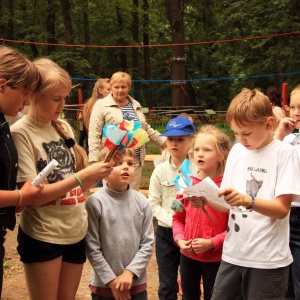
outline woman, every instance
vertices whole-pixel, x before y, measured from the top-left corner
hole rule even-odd
[[[88,133],[89,129],[89,125],[91,113],[94,105],[98,99],[102,99],[106,97],[110,92],[110,82],[109,78],[101,78],[96,81],[96,82],[94,86],[92,95],[87,101],[84,106],[83,111],[83,117],[84,125]]]
[[[58,119],[64,107],[66,98],[70,93],[72,85],[70,78],[67,72],[49,59],[42,58],[34,62],[42,77],[42,84],[38,92],[34,95],[27,115],[13,125],[12,130],[13,137],[19,152],[19,172],[17,178],[18,185],[22,185],[27,178],[33,177],[43,169],[54,157],[60,163],[49,176],[38,201],[34,205],[28,206],[22,211],[18,235],[18,245],[17,250],[24,265],[27,287],[31,300],[52,300],[57,299],[74,300],[81,276],[83,265],[86,260],[85,247],[85,237],[87,230],[87,213],[85,207],[85,199],[83,192],[110,173],[113,167],[108,163],[97,163],[85,168],[87,164],[87,157],[84,149],[74,143],[74,134],[69,124],[62,120]]]
[[[25,205],[29,205],[37,200],[39,194],[43,188],[42,185],[35,187],[31,185],[31,180],[27,181],[20,190],[16,190],[16,179],[18,168],[18,157],[16,148],[12,139],[9,126],[4,115],[14,117],[25,108],[24,107],[29,105],[31,93],[37,90],[42,82],[37,68],[25,57],[12,48],[0,46],[0,170],[1,168],[0,177],[0,257],[1,261],[0,274],[0,298],[1,298],[3,278],[4,242],[7,228],[13,230],[15,226],[16,222],[15,212],[17,207]]]
[[[122,121],[129,120],[135,120],[140,122],[143,128],[148,134],[150,141],[160,147],[164,147],[165,137],[161,137],[159,132],[151,128],[151,127],[146,121],[140,103],[128,95],[128,93],[131,87],[131,76],[124,72],[115,72],[110,79],[111,93],[105,99],[96,102],[93,108],[89,124],[89,162],[97,162],[99,159],[99,153],[104,146],[105,138],[103,138],[102,131],[105,124],[114,124],[119,125]],[[139,191],[142,167],[143,166],[146,153],[145,144],[142,147],[137,149],[134,165],[134,178],[131,184],[131,188]]]

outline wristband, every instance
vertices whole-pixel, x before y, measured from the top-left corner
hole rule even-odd
[[[251,212],[254,206],[255,202],[255,198],[253,194],[250,194],[251,198],[252,198],[252,202],[250,206],[246,207],[246,209],[250,212]]]
[[[83,185],[81,180],[76,173],[73,173],[73,175],[79,184],[81,188],[82,186]]]
[[[21,206],[22,202],[22,194],[20,190],[15,190],[19,195],[19,199],[17,204],[16,207],[17,207]]]

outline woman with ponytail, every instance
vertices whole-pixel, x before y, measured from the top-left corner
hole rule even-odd
[[[44,189],[35,205],[25,206],[21,214],[18,236],[18,245],[17,249],[24,267],[28,292],[31,300],[46,300],[59,299],[70,300],[75,299],[76,292],[80,281],[83,265],[86,260],[85,247],[85,237],[87,230],[87,213],[85,207],[85,199],[83,192],[111,173],[112,167],[110,163],[101,162],[88,166],[86,153],[83,148],[76,144],[74,134],[69,124],[59,118],[65,104],[65,100],[71,91],[72,85],[69,74],[50,59],[42,58],[33,62],[38,69],[42,78],[41,88],[34,95],[27,115],[13,125],[11,129],[15,143],[19,153],[19,171],[17,177],[17,182],[20,187],[29,178],[34,178],[48,164],[54,159],[59,163],[44,182]]]

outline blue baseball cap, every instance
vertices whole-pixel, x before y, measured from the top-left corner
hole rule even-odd
[[[190,135],[194,133],[196,129],[192,121],[186,117],[177,117],[172,119],[167,123],[166,130],[165,132],[160,135],[162,136],[185,136]]]

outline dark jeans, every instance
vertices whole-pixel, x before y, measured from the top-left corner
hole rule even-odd
[[[287,300],[300,300],[300,208],[292,207],[290,214],[290,247],[292,254],[293,258],[293,262],[290,267],[288,290],[286,297]]]
[[[143,292],[135,294],[136,295],[131,295],[131,300],[146,300],[148,299],[147,295],[147,291],[143,291]],[[96,295],[92,293],[92,300],[113,300],[116,298],[112,297],[105,297],[97,295]]]
[[[0,257],[1,261],[0,274],[0,300],[2,295],[3,277],[3,266],[5,254],[4,242],[5,240],[6,231],[1,230],[0,233]]]
[[[160,300],[177,300],[177,294],[179,290],[177,279],[178,277],[178,270],[180,262],[180,249],[174,244],[172,229],[159,226],[158,225],[156,235],[156,255],[158,267],[159,275],[159,286],[158,295]]]
[[[180,268],[181,280],[181,284],[183,295],[185,300],[199,300],[201,295],[200,284],[201,277],[203,278],[204,300],[210,300],[211,298],[215,280],[220,264],[220,262],[203,262],[192,259],[185,256],[181,254]]]

